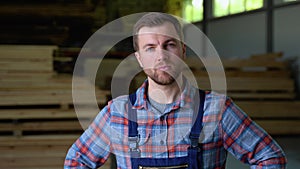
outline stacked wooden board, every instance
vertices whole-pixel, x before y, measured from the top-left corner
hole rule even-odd
[[[53,70],[53,51],[57,49],[57,46],[38,46],[4,45],[0,47],[0,145],[0,162],[0,168],[12,169],[17,168],[54,168],[63,168],[63,162],[67,151],[70,146],[83,131],[81,124],[88,124],[97,113],[92,111],[93,109],[86,109],[86,113],[80,115],[81,125],[79,122],[74,107],[72,95],[72,75],[58,75]],[[99,105],[105,104],[107,100],[107,92],[96,89],[95,94]],[[75,80],[81,84],[76,88],[83,97],[87,89],[85,85],[90,83],[79,77]],[[92,107],[88,101],[80,103],[87,107]]]
[[[227,95],[233,99],[238,106],[239,106],[248,114],[260,125],[272,135],[291,135],[300,134],[300,101],[296,100],[295,81],[292,76],[288,61],[282,61],[282,53],[269,53],[271,54],[254,55],[246,59],[227,59],[221,60],[225,71],[227,86]],[[199,87],[203,89],[211,90],[211,85],[206,70],[199,58],[189,58],[187,63],[191,68],[196,78]]]
[[[290,64],[286,61],[282,59],[282,53],[269,53],[271,54],[254,55],[246,59],[223,59],[221,60],[223,68],[216,68],[216,62],[209,61],[205,68],[200,59],[196,57],[188,57],[186,62],[197,82],[199,88],[206,90],[212,90],[209,77],[208,76],[207,69],[213,70],[216,76],[210,78],[221,78],[219,70],[225,70],[225,75],[227,88],[226,94],[234,100],[236,104],[248,114],[259,124],[272,135],[300,135],[300,101],[296,99],[295,80],[291,72]],[[117,59],[105,59],[101,61],[102,67],[109,67],[112,69],[104,69],[98,73],[99,78],[99,82],[110,84],[108,79],[112,79],[113,73],[112,73],[123,60]],[[140,72],[135,78],[131,80],[131,91],[137,89],[146,78],[144,74]],[[132,59],[127,64],[133,67],[137,64],[137,60]],[[105,89],[109,89],[110,85],[101,84]],[[87,70],[91,69],[92,64],[86,67]],[[92,58],[89,63],[95,63]],[[123,72],[125,75],[131,72]]]
[[[12,1],[4,0],[0,2],[0,18],[1,22],[0,31],[0,42],[3,44],[50,44],[61,45],[69,43],[83,42],[91,35],[94,22],[94,13],[95,5],[89,0],[83,0],[63,1],[59,0],[43,1],[30,0],[25,3],[21,1]],[[78,35],[79,29],[81,33]],[[99,16],[97,19],[101,19]]]

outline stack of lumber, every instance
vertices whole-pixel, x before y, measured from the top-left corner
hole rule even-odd
[[[67,151],[72,143],[82,134],[83,130],[81,125],[78,120],[74,107],[72,96],[72,75],[58,75],[53,70],[53,52],[58,48],[55,46],[40,46],[2,45],[0,49],[0,141],[1,158],[0,168],[12,169],[17,168],[54,168],[62,168],[64,159]],[[80,116],[80,122],[86,123],[90,123],[92,119],[97,113],[87,108],[87,113]],[[107,92],[96,89],[97,104],[101,105],[105,104],[107,100]],[[81,84],[77,86],[78,93],[82,93],[82,98],[87,89],[86,87],[87,81],[79,77],[75,80]],[[89,101],[80,103],[87,107],[91,106]]]
[[[292,77],[288,62],[282,59],[282,53],[268,53],[270,54],[254,55],[246,59],[232,59],[222,60],[223,66],[225,71],[227,86],[227,95],[232,98],[238,105],[260,125],[271,134],[276,135],[289,135],[300,134],[300,101],[296,100],[295,81]],[[203,89],[210,90],[210,82],[205,68],[198,58],[189,58],[187,62],[195,76],[199,87]]]
[[[30,0],[25,3],[22,1],[12,1],[4,0],[0,2],[0,19],[1,23],[0,30],[0,42],[4,44],[48,44],[61,45],[67,43],[69,39],[76,40],[82,40],[83,36],[86,40],[90,35],[94,20],[94,6],[90,0],[85,0],[63,1],[59,0],[43,1]],[[79,37],[78,33],[79,29],[81,33]]]
[[[296,99],[295,80],[292,75],[288,62],[282,59],[282,53],[269,53],[271,54],[254,55],[246,59],[223,59],[222,62],[223,68],[216,68],[216,62],[208,61],[206,67],[202,63],[200,59],[196,57],[188,57],[186,62],[193,74],[191,75],[196,79],[199,88],[206,90],[212,90],[207,71],[208,69],[213,72],[215,76],[209,78],[223,78],[218,70],[225,70],[225,74],[227,89],[226,94],[234,100],[236,104],[255,120],[255,121],[272,135],[300,135],[300,101]],[[103,68],[107,67],[98,72],[99,79],[98,83],[108,83],[99,85],[105,89],[109,89],[112,76],[114,71],[123,60],[118,59],[103,59],[100,66]],[[130,91],[132,92],[140,86],[146,78],[145,75],[141,72],[132,79]],[[128,61],[131,67],[136,67],[137,61],[133,59]],[[89,66],[85,66],[87,71],[92,67],[93,60],[90,59]],[[124,68],[124,80],[131,73],[129,69],[127,73]],[[212,89],[218,92],[218,89]],[[106,69],[110,66],[111,69]]]

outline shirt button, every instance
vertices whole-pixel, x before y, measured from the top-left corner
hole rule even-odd
[[[163,145],[164,143],[163,139],[162,141],[161,139],[160,144]]]

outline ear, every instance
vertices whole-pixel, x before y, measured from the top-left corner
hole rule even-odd
[[[183,58],[185,61],[186,57],[186,46],[183,42],[182,45],[182,52]]]
[[[141,68],[143,68],[143,63],[142,65],[141,57],[138,51],[134,53],[137,60]]]

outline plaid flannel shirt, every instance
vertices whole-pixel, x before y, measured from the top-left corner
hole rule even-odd
[[[240,108],[235,105],[231,99],[223,95],[212,92],[206,92],[205,105],[204,103],[203,128],[199,139],[199,143],[202,153],[202,160],[200,168],[209,169],[220,169],[225,167],[227,152],[229,152],[236,158],[245,163],[249,164],[251,168],[262,169],[274,168],[278,169],[285,168],[286,164],[286,159],[282,150],[276,142],[261,128],[246,115]],[[170,158],[187,156],[187,149],[190,145],[189,134],[193,121],[193,107],[195,107],[194,97],[198,90],[186,82],[184,89],[179,100],[175,102],[163,112],[159,113],[152,108],[147,98],[147,87],[148,83],[146,80],[143,85],[136,91],[137,98],[132,108],[137,109],[138,119],[138,131],[140,138],[138,144],[141,151],[141,157],[154,158]],[[121,96],[110,101],[100,112],[89,127],[75,143],[71,146],[65,159],[64,168],[96,168],[104,164],[112,152],[116,155],[118,169],[127,169],[131,168],[128,140],[128,96]]]

